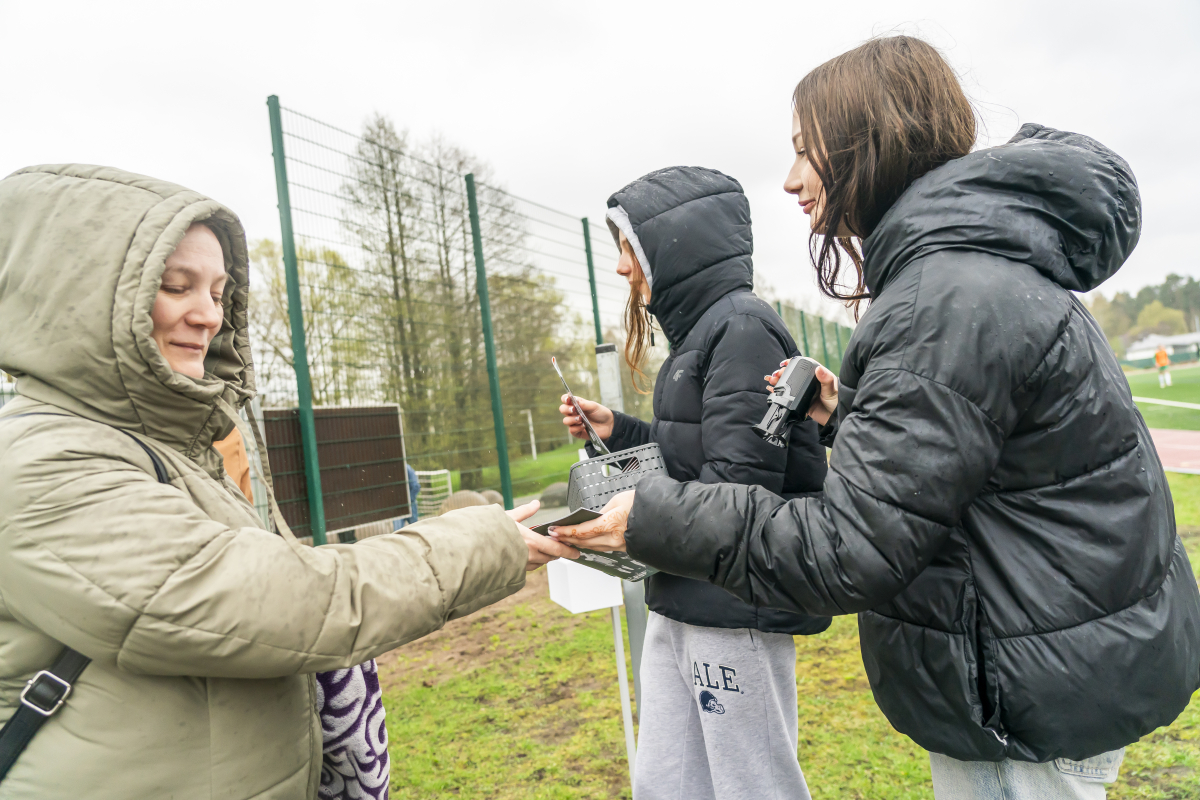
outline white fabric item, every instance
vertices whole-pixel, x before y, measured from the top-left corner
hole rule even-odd
[[[652,287],[652,268],[633,229],[632,224],[627,213],[621,206],[618,205],[607,210],[606,221],[616,244],[619,248],[619,237],[618,232],[623,233],[630,244],[642,270],[648,286]]]

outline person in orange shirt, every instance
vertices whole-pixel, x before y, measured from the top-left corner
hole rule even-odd
[[[1160,388],[1170,387],[1172,383],[1169,368],[1170,361],[1169,356],[1164,346],[1160,344],[1157,349],[1155,355],[1155,363],[1158,369]]]

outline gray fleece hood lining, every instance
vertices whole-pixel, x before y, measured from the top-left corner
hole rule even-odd
[[[652,288],[652,269],[626,211],[619,204],[608,209],[606,216],[606,221],[614,240],[619,250],[620,244],[619,233],[623,233],[630,244],[642,270],[648,286]]]

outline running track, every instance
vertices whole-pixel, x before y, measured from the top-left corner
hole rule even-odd
[[[1200,431],[1165,429],[1150,429],[1158,455],[1165,469],[1171,471],[1200,474]]]

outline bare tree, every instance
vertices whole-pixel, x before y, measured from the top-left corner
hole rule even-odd
[[[552,354],[576,375],[572,378],[583,391],[590,389],[591,341],[575,333],[586,329],[568,309],[554,279],[534,267],[527,246],[526,220],[513,198],[495,186],[488,167],[469,153],[439,137],[417,143],[378,114],[367,121],[345,160],[339,185],[322,193],[318,210],[336,231],[323,230],[324,239],[297,237],[299,276],[315,403],[323,405],[397,403],[404,409],[408,455],[421,467],[459,469],[463,488],[483,486],[483,470],[497,462],[473,246],[464,174],[475,173],[498,365],[507,426],[514,430],[522,409],[533,408],[538,424],[557,430],[557,381],[548,363]],[[253,247],[252,335],[262,388],[273,404],[294,403],[295,387],[285,279],[278,244],[262,240]],[[512,436],[509,455],[518,456],[524,437]]]

